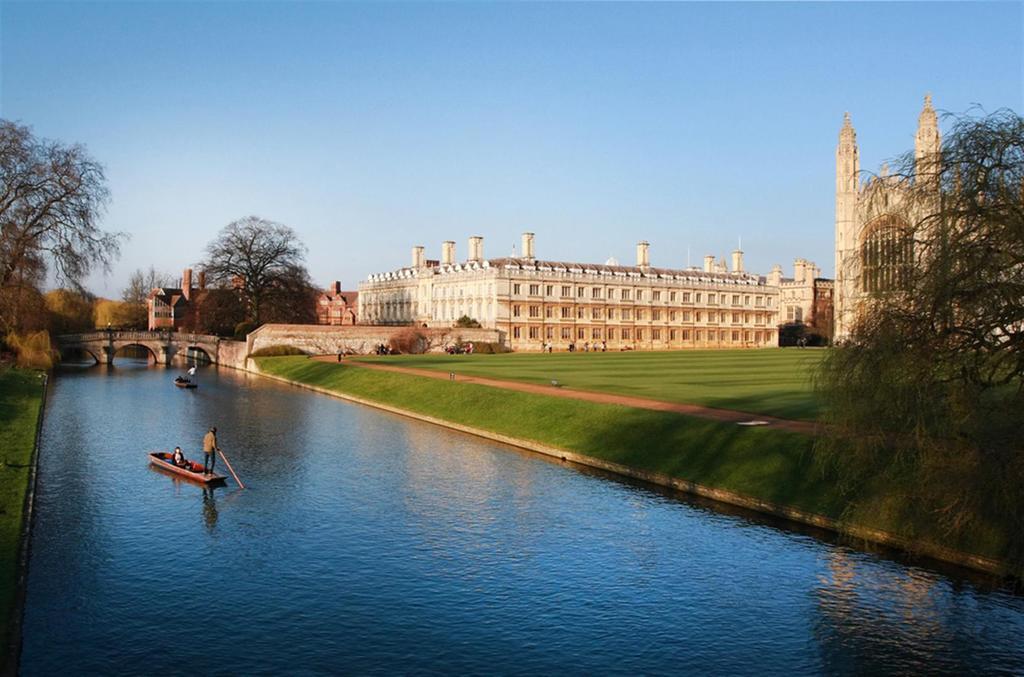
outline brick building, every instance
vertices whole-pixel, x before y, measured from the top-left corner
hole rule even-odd
[[[148,324],[149,330],[169,329],[174,330],[191,329],[199,325],[199,308],[203,299],[207,294],[205,272],[199,271],[197,278],[198,287],[193,286],[193,270],[187,267],[183,272],[180,288],[163,287],[151,290],[147,298]]]
[[[317,325],[356,325],[358,320],[358,291],[342,291],[340,281],[335,281],[330,287],[318,296],[316,305]]]

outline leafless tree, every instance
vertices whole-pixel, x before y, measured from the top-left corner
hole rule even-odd
[[[79,144],[68,145],[35,137],[28,127],[0,119],[0,286],[1,298],[9,302],[24,297],[19,291],[26,284],[37,283],[49,269],[59,285],[76,288],[96,264],[107,270],[119,253],[119,244],[124,234],[105,232],[97,224],[109,195],[102,166]],[[19,309],[6,302],[0,309],[0,324],[5,329],[15,328]]]
[[[285,225],[252,216],[229,223],[207,247],[205,259],[200,265],[212,283],[218,286],[237,289],[245,308],[247,318],[258,325],[266,321],[308,321],[315,312],[315,290],[304,263],[306,249],[293,229]]]
[[[122,300],[128,303],[139,304],[144,304],[149,294],[153,289],[161,288],[170,284],[173,276],[163,272],[157,272],[152,264],[147,271],[136,269],[131,275],[127,286],[122,292]]]

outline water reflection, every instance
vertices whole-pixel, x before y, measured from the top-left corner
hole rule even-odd
[[[204,485],[203,490],[203,515],[205,524],[208,531],[212,533],[217,525],[218,514],[217,510],[215,494],[215,488],[208,485]]]
[[[743,673],[1024,672],[1024,598],[816,538],[811,530],[782,530],[767,520],[564,464],[235,372],[208,369],[193,397],[172,387],[168,371],[143,366],[62,374],[53,381],[43,437],[22,666],[25,674],[56,674],[74,664],[76,674],[133,673],[265,673],[408,672]],[[248,488],[206,487],[150,467],[145,451],[182,445],[192,458],[207,427],[217,425],[222,445]],[[203,634],[219,638],[211,652],[150,640],[170,628],[194,628],[200,619]],[[186,573],[189,586],[172,585]]]
[[[929,672],[960,674],[985,666],[991,668],[999,664],[1006,647],[1019,643],[1020,627],[1013,623],[1002,625],[1008,611],[1012,618],[1019,613],[1020,599],[1003,590],[981,595],[973,585],[915,567],[903,567],[871,560],[867,555],[837,548],[830,552],[816,592],[816,632],[828,672],[853,674],[904,673],[929,665]],[[1006,665],[1020,665],[1018,658]]]

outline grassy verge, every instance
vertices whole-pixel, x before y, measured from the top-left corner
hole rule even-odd
[[[809,468],[811,439],[803,435],[764,428],[751,428],[668,413],[502,390],[485,386],[348,367],[294,357],[258,359],[259,368],[266,373],[462,424],[567,450],[653,472],[662,473],[722,489],[742,493],[828,515],[837,514],[833,496]]]
[[[412,355],[354,358],[482,377],[547,384],[554,378],[569,387],[729,409],[799,420],[815,420],[819,413],[809,376],[824,355],[822,350],[785,349],[600,353],[559,353],[551,354],[519,353],[500,355]]]
[[[29,479],[30,465],[43,396],[42,372],[27,370],[0,369],[0,636],[5,640],[1,652],[7,648],[8,624],[16,590],[17,563],[25,499]]]
[[[265,373],[456,423],[538,443],[806,511],[854,525],[885,531],[912,539],[996,559],[1005,559],[1007,532],[1000,524],[974,532],[970,538],[951,543],[932,520],[915,510],[906,487],[893,480],[880,480],[857,496],[846,496],[814,461],[811,437],[768,428],[750,428],[674,414],[510,391],[485,386],[356,368],[299,357],[259,358],[258,365]]]

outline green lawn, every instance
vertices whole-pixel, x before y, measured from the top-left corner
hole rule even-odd
[[[751,428],[675,414],[503,390],[485,386],[359,368],[311,360],[304,357],[258,358],[259,368],[266,373],[466,425],[716,487],[827,514],[838,514],[830,487],[820,481],[810,467],[811,438],[799,434],[764,428]]]
[[[800,420],[815,420],[819,412],[811,387],[811,374],[824,355],[821,349],[778,349],[604,353],[518,353],[495,355],[412,355],[354,358],[483,377],[548,384],[555,378],[565,386],[584,390],[601,391],[744,411]]]
[[[38,419],[41,409],[43,390],[42,372],[25,370],[0,369],[0,615],[0,638],[5,639],[1,653],[6,649],[7,626],[14,597],[17,569],[17,557],[23,518],[23,510],[29,475],[29,466],[34,445]]]

